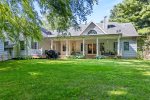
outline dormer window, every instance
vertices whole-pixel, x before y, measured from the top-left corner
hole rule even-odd
[[[93,35],[98,33],[94,30],[90,30],[88,33],[88,35]]]
[[[114,25],[109,25],[106,27],[111,28],[117,27]]]

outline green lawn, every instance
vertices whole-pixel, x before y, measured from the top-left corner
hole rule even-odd
[[[150,61],[136,60],[114,60],[110,59],[96,60],[84,59],[86,60],[49,60],[41,59],[43,60],[38,60],[15,60],[0,62],[0,99],[9,100],[36,100],[34,99],[43,100],[51,99],[60,100],[87,100],[91,99],[95,100],[108,99],[106,100],[114,99],[123,100],[127,99],[134,100],[145,100],[150,99]]]

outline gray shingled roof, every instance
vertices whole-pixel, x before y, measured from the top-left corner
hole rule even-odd
[[[51,31],[46,30],[48,29],[42,28],[41,27],[42,34],[44,37],[48,37],[48,35],[52,35]]]
[[[107,25],[113,25],[116,27],[109,28],[105,28],[104,30],[103,25],[103,23],[93,23],[98,26],[104,31],[108,34],[119,34],[121,33],[123,37],[129,36],[133,37],[131,36],[139,36],[137,32],[132,24],[133,23],[122,23],[112,22],[108,22]],[[72,37],[73,36],[80,36],[83,31],[87,28],[89,24],[83,24],[79,25],[80,27],[80,29],[76,30],[72,27],[70,27],[67,31],[67,33],[70,33]],[[46,29],[42,28],[42,32],[44,37],[56,37],[62,33],[57,32],[56,30],[52,31],[47,31]]]

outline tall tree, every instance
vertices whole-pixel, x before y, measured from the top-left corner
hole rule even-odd
[[[111,21],[126,22],[133,22],[133,23],[140,34],[146,34],[150,33],[150,0],[125,0],[121,3],[116,5],[111,11],[110,19]]]
[[[35,7],[39,6],[41,14],[46,16],[47,19],[52,29],[60,30],[64,30],[68,28],[70,25],[75,26],[79,25],[78,24],[78,21],[86,21],[86,16],[92,13],[93,5],[97,3],[97,0],[1,0],[0,3],[0,36],[1,38],[7,36],[12,40],[15,40],[14,36],[15,37],[19,36],[21,32],[25,37],[31,37],[35,39],[40,40],[42,36],[41,35],[40,26],[41,28],[42,23],[37,11],[36,11]],[[36,6],[35,4],[36,2]]]

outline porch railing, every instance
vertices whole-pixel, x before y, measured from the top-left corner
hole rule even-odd
[[[31,55],[42,55],[43,54],[42,49],[43,48],[39,49],[31,49],[30,51]]]

